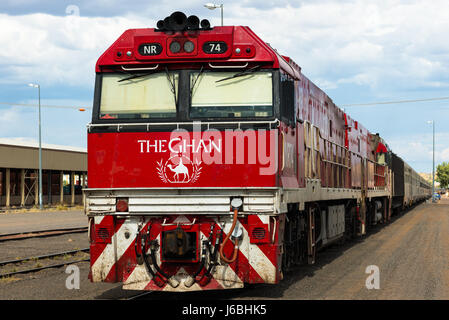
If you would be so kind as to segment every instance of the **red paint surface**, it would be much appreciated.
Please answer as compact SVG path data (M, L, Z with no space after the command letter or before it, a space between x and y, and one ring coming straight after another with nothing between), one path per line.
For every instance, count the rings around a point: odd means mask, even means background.
M171 137L169 132L136 133L88 133L88 175L90 188L140 188L163 187L275 187L277 179L276 148L277 130L272 130L260 135L254 134L255 140L249 140L245 137L243 148L238 148L237 139L244 136L245 132L234 134L237 138L233 138L233 149L229 143L231 136L222 135L220 144L219 138L202 136L206 149L198 149L199 152L190 152L193 147L186 147L187 152L179 153L171 153L167 145L175 136ZM184 133L186 136L172 143L172 149L177 150L186 140L186 145L192 144L194 139L197 147L201 138L197 133ZM180 156L191 178L196 172L197 178L188 182L178 167ZM214 140L216 146L221 146L221 152L217 152L217 148L210 147L209 139ZM180 172L177 178L175 173L169 167ZM211 163L208 157L214 157L215 163ZM147 150L147 143L138 141L148 141L151 146ZM264 170L268 170L272 174L264 174ZM204 150L209 149L214 151L209 153Z

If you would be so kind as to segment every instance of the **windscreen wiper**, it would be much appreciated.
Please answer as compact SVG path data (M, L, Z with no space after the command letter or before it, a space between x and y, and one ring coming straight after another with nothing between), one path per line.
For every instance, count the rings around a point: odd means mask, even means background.
M139 74L135 74L123 79L118 80L117 82L121 82L134 79L137 78L143 77L149 75L153 74L155 72L147 72L149 73Z
M236 74L235 74L232 76L220 79L214 82L219 82L235 78L247 75L248 74L252 73L258 69L259 67L260 69L260 65L258 65L246 70L245 70Z
M175 76L174 74L172 79L171 77L167 67L165 67L165 68L167 79L169 82L171 86L171 88L170 88L174 96L175 105L177 106L178 105L177 102L176 85L175 84Z
M190 100L192 97L193 91L197 82L199 78L203 72L203 66L201 66L201 68L198 74L195 78L191 86L190 91Z

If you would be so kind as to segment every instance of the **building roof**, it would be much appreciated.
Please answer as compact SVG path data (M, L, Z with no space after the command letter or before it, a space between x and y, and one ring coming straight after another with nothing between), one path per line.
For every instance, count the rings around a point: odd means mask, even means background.
M39 145L36 141L24 138L0 138L0 168L35 169L39 169ZM83 172L87 171L87 150L83 148L66 146L54 145L42 143L42 168L45 170L51 170L74 171Z
M5 145L21 147L35 148L39 148L39 142L31 139L23 138L0 138L0 145ZM87 149L85 148L70 146L55 145L53 144L42 143L42 149L44 149L66 151L78 152L87 153Z

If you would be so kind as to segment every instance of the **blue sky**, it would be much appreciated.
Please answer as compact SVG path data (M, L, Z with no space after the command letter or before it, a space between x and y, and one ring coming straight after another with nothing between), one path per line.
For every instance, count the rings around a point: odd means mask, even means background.
M247 25L282 54L289 56L302 67L303 73L328 93L337 105L386 101L406 100L449 96L449 44L447 40L449 2L438 0L428 1L408 0L359 1L355 0L273 1L224 1L224 25ZM114 0L89 1L85 0L3 0L0 4L0 102L21 103L37 103L37 89L26 86L30 82L38 82L41 86L42 105L92 106L95 61L106 48L127 28L154 27L157 21L178 10L211 20L212 25L220 25L219 9L211 11L203 7L204 1L187 1L176 7L173 1L148 1L138 0L130 2ZM374 133L378 133L387 140L391 148L420 172L432 172L432 127L425 121L436 120L436 162L449 161L449 99L431 102L345 107L347 112ZM86 147L86 125L90 120L90 114L72 109L42 108L43 139L45 143ZM37 108L0 105L0 137L33 139L37 137Z

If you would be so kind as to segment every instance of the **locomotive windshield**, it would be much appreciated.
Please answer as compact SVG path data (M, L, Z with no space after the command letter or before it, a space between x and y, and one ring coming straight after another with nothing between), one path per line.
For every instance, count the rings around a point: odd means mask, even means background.
M273 71L260 71L256 69L239 73L234 71L195 71L191 70L167 71L154 71L147 73L103 73L101 80L101 91L99 91L99 119L148 120L155 119L178 120L182 111L176 110L189 107L190 120L196 119L213 118L218 119L241 118L264 118L273 117ZM190 90L190 104L183 90ZM184 99L178 104L178 98Z
M244 118L267 117L273 116L272 72L256 72L235 77L235 72L194 72L190 74L190 80L192 91L192 95L190 113L191 118Z
M154 118L176 118L176 102L179 74L174 72L160 72L137 76L131 76L127 74L104 74L102 80L102 84L100 110L100 119L131 119Z

